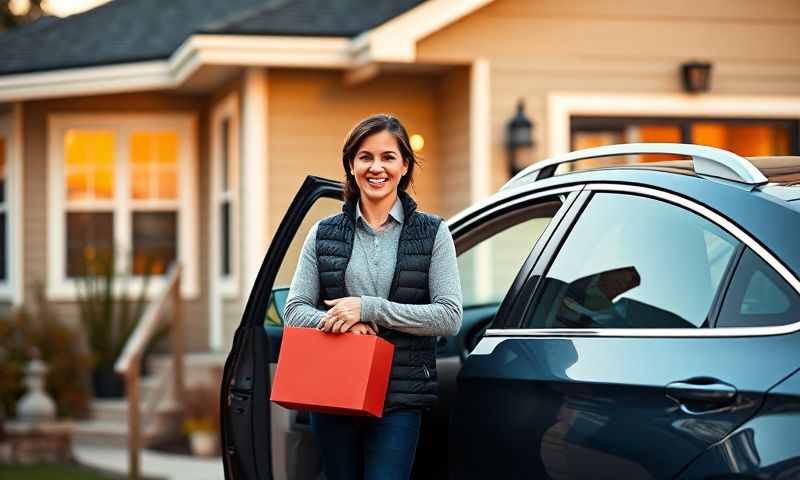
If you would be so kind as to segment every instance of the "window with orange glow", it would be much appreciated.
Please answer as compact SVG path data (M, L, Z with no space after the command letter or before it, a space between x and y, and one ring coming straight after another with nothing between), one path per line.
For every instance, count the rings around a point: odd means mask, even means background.
M643 123L641 124L619 125L610 125L606 127L579 129L574 130L572 136L572 149L577 150L614 144L643 142L648 143L681 143L681 129L674 125L655 123ZM621 164L628 164L669 160L674 158L666 155L626 155L628 156L607 157L584 160L577 162L571 167L575 170L581 170Z
M793 120L769 119L749 119L659 118L587 117L578 116L571 119L571 145L573 150L619 143L689 143L711 146L728 150L743 156L797 155L800 144L800 122ZM582 169L613 164L651 162L676 159L672 155L632 155L623 157L590 160L579 162L574 169Z
M177 199L177 191L178 139L176 132L134 132L130 139L131 178L131 199Z
M113 132L98 130L85 130L69 129L65 135L65 167L67 200L114 199L114 160L115 140Z
M732 151L743 156L756 156L787 155L791 154L789 130L782 128L778 128L769 125L749 124L727 124L719 122L698 122L692 125L692 134L693 142L698 144L712 146Z
M178 172L179 156L179 140L177 131L165 130L122 129L114 130L75 128L64 132L64 168L67 206L65 214L66 240L66 275L72 277L86 275L89 268L99 260L106 261L115 251L130 256L131 273L135 275L164 273L167 267L176 257L178 239L177 232L179 204ZM123 241L115 236L115 228L122 225L123 231L130 231L130 238ZM129 191L114 187L121 179L128 179Z

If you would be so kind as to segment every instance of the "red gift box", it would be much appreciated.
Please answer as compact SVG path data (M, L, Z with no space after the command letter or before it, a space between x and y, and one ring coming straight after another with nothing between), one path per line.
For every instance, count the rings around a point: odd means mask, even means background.
M287 408L341 414L382 416L384 403L390 375L394 346L389 342L375 335L341 334L324 333L313 328L301 328L285 327L283 333L277 368L272 385L271 400Z

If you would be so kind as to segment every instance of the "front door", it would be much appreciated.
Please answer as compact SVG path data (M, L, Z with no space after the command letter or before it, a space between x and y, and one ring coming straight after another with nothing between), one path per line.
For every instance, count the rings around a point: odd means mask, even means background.
M269 400L272 368L277 362L282 334L282 307L303 240L305 231L319 219L341 210L342 186L340 182L308 176L288 209L271 242L248 299L240 324L235 333L232 348L226 360L221 391L221 422L225 476L227 480L247 480L298 479L313 478L317 474L312 466L286 460L306 458L311 455L313 446L302 416L271 404ZM305 455L297 449L308 449L310 455Z

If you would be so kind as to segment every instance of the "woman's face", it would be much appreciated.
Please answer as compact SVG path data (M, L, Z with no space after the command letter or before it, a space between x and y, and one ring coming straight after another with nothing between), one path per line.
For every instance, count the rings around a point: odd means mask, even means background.
M367 137L363 140L357 152L351 165L351 169L361 193L363 199L377 202L389 196L395 195L401 178L408 170L407 162L403 160L395 137L387 129Z

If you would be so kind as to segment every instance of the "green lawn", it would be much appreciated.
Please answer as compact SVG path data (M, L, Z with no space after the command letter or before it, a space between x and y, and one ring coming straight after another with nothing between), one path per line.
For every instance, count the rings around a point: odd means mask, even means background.
M0 465L0 478L4 479L27 480L109 480L109 477L103 476L86 469L78 466L66 465L39 464L37 465Z

